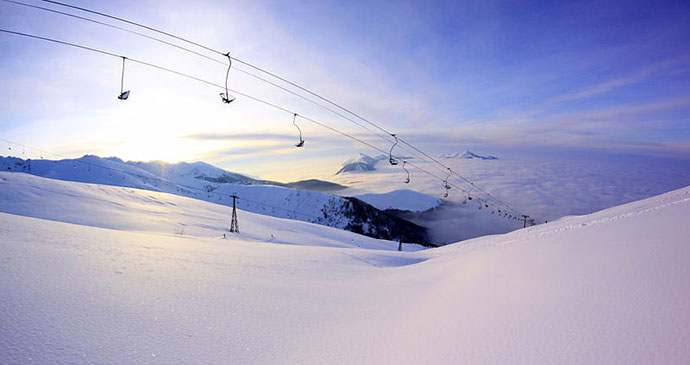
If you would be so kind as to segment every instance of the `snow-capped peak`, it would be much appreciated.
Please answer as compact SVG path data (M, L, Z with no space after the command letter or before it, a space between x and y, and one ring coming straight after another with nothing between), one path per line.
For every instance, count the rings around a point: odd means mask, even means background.
M498 158L490 155L486 156L479 155L472 152L468 150L465 150L461 152L449 153L441 155L442 158L451 159L472 159L493 160L497 160Z
M341 169L336 172L336 175L346 172L352 172L375 171L375 165L380 161L384 160L388 157L382 154L374 157L368 155L360 152L359 156L348 160L342 165Z

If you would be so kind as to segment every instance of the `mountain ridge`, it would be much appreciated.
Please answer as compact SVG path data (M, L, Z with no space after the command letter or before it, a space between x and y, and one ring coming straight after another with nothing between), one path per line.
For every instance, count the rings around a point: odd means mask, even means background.
M230 206L236 193L239 197L237 203L239 208L262 214L305 221L351 231L372 237L384 239L396 239L428 245L432 245L426 228L378 209L358 199L327 194L312 188L316 185L321 186L326 182L317 179L279 185L263 184L264 180L250 178L244 179L244 175L233 173L202 162L169 164L160 161L142 162L124 162L118 158L101 158L91 154L75 160L25 160L14 157L0 157L0 170L8 172L22 172L53 179L129 187L171 193ZM312 190L299 190L294 187L308 186Z
M444 154L439 157L449 159L470 159L493 160L498 160L498 157L492 156L491 155L485 156L480 155L472 152L468 150L463 150L465 151Z

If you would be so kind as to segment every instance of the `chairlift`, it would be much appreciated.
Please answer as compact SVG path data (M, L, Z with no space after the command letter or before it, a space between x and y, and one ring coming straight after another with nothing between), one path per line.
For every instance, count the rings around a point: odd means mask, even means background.
M228 68L226 72L225 85L225 93L220 93L220 96L223 103L228 104L235 100L235 97L229 94L228 87L228 83L229 73L231 68L232 60L230 56L229 52L225 54L224 54L228 59Z
M443 186L445 190L444 197L448 197L448 192L451 188L451 187L448 183L448 178L451 176L452 172L450 168L448 168L449 172L448 176L443 180Z
M452 174L452 172L451 168L447 167L449 168L447 168L449 172L448 175L444 181L444 186L445 184L446 189L451 189L451 187L448 183L448 180Z
M410 176L409 172L406 168L405 166L406 164L406 160L403 160L403 164L402 167L406 173L406 177L404 181L406 184L410 182Z
M398 161L393 157L392 152L394 148L398 143L398 139L396 134L390 134L395 138L395 142L392 146L389 152L389 163L392 165L397 165L398 163Z
M295 146L299 148L304 146L305 141L303 140L302 135L301 129L299 127L296 123L296 118L298 115L299 114L295 113L293 115L293 125L298 129L299 133L299 141Z
M125 65L126 57L122 56L122 64L121 85L121 92L119 96L118 97L119 100L123 100L123 101L128 99L130 92L130 90L124 91L124 83Z

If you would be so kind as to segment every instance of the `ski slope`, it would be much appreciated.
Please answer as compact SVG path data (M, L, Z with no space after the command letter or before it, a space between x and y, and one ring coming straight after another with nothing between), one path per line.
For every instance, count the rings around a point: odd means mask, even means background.
M690 225L690 187L584 216L571 217L506 234L483 237L438 248L413 252L388 251L396 244L308 223L239 212L241 234L224 233L230 208L179 196L135 189L50 180L18 173L0 173L0 362L9 363L403 363L604 363L609 364L690 363L690 311L686 310L690 295ZM174 230L182 223L186 227L183 233Z

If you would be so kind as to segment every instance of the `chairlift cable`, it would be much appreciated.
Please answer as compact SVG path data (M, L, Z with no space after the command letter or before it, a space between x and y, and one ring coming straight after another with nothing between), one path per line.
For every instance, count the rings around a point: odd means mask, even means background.
M69 46L102 54L114 57L122 58L123 56L110 52L90 47L64 41L10 30L0 28L0 32L2 32L32 38ZM216 87L223 88L222 86L206 80L187 74L151 63L132 58L128 58L130 61L174 74ZM383 153L387 152L365 141L350 134L341 131L310 118L302 116L304 119L370 147ZM228 89L229 91L274 108L285 112L295 114L292 111L280 106L264 100L232 89ZM402 142L427 157L441 166L445 166L437 160L406 141L399 139ZM415 167L434 177L441 178L420 167L410 163L410 165ZM454 172L452 173L466 182L471 183L468 179ZM506 204L498 201L503 205L513 210L518 211ZM52 3L58 3L50 0L40 0ZM487 194L482 188L477 189ZM232 59L238 60L233 57Z
M146 38L190 53L225 66L225 63L201 53L168 41L128 29L93 19L84 17L69 13L12 0L0 0L6 2L29 7L54 13L70 17L108 27ZM286 88L283 86L237 67L234 67L235 70L246 75L257 79L292 95L309 102L341 117L378 136L387 142L389 141L387 136L375 131L351 118L339 112L302 95ZM116 17L108 16L107 14L88 10L88 9L76 7L52 1L46 1L53 4L65 6L103 16L135 25L138 24ZM245 63L244 61L240 60L235 57L230 57L238 62ZM224 56L227 55L213 49L212 51ZM142 26L143 28L151 30L150 27ZM159 32L159 33L172 36L165 32ZM178 39L180 37L172 37ZM192 41L191 44L196 44Z
M201 44L167 32L119 17L85 8L51 0L41 0L41 1L82 11L105 17L149 30L187 43L221 55L226 56L226 54ZM218 63L223 63L217 60L200 53L164 40L110 24L68 13L62 12L56 10L23 3L11 0L1 0L3 1L47 11L95 23L141 36L178 48L205 58ZM388 135L392 135L387 130L346 108L310 90L271 72L235 57L231 58L256 70L262 72L308 93L346 112L375 127ZM326 109L352 122L385 139L384 136L343 115L312 100L265 79L258 76L236 68L238 71L261 80L292 94ZM448 168L444 164L401 138L400 141L430 159L441 167ZM457 173L453 173L467 183L471 181ZM477 189L483 192L483 189Z

